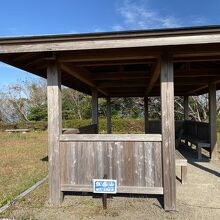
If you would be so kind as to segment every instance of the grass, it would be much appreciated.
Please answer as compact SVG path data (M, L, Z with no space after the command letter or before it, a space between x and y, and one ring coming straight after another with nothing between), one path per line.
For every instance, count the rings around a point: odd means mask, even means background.
M0 188L0 206L1 206L11 201L14 197L18 195L22 192L47 175L48 170L48 166L47 162L41 160L47 156L47 132L43 131L37 132L32 132L24 134L11 134L4 132L0 132ZM31 196L30 196L19 203L14 205L20 207L28 206L35 207L43 207L47 198L48 186L49 185L45 184L39 188L42 190L37 190L31 193ZM220 131L218 134L218 145L220 151Z
M10 202L13 198L31 186L35 183L42 178L47 175L48 170L47 166L47 162L41 160L47 156L47 132L32 132L24 134L11 134L4 132L0 132L0 183L0 206Z

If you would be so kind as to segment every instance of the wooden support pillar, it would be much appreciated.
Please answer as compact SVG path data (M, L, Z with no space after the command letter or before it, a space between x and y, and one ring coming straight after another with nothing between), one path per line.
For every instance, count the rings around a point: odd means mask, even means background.
M189 97L190 96L186 95L184 97L184 120L189 120Z
M162 132L162 151L163 173L163 177L164 199L164 206L165 210L176 210L176 189L175 158L175 138L174 115L174 86L173 65L173 61L171 55L164 55L161 59L161 96Z
M211 159L214 160L218 160L217 141L217 126L216 109L216 85L215 83L211 83L210 85L209 83L209 118L210 134L211 152Z
M61 192L60 173L60 166L59 143L59 137L61 133L62 129L61 98L61 76L56 63L55 62L49 64L47 68L47 89L48 111L48 146L49 168L49 204L60 204L63 199L63 193Z
M110 97L108 97L106 98L107 104L107 133L110 134L112 133L111 116L111 101Z
M97 134L98 132L98 91L96 90L92 90L92 124L96 124L97 126Z
M149 133L149 119L148 104L148 100L149 98L145 96L144 99L144 112L145 126L145 134Z

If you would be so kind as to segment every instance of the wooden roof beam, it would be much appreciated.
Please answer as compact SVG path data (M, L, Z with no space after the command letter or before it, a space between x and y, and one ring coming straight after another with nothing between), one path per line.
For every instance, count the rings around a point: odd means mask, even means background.
M190 78L190 81L187 77L182 79L178 78L175 78L174 81L174 86L183 85L205 85L209 82L211 81L212 82L218 81L220 78L220 74L219 77L200 77Z
M59 61L63 63L66 62L96 62L115 61L119 62L120 61L128 60L151 59L155 59L154 60L160 55L159 52L155 52L147 50L148 49L142 50L134 48L132 50L126 49L119 50L103 51L101 50L97 51L69 52L61 52L57 53L57 57Z
M71 62L75 65L78 66L82 66L86 67L86 66L90 67L95 66L112 66L125 65L142 64L150 64L155 63L156 59L138 59L140 60L134 59L130 59L132 60L117 60L101 61L93 61L77 62Z
M190 95L195 94L200 91L207 88L209 86L207 85L202 85L204 86L197 87L197 88L190 91L186 93L186 94Z
M145 96L147 96L151 91L153 87L159 78L160 76L160 72L161 62L159 59L158 61L153 67L153 68L149 84L147 86L146 93L145 91Z
M186 93L186 94L190 95L195 94L196 96L196 93L201 91L207 88L208 88L208 84L211 83L220 83L220 80L219 79L211 82L207 82L207 84L196 88Z
M105 72L93 73L91 75L93 80L98 80L96 81L105 80L125 80L142 79L148 79L149 77L146 73L146 71L129 71L125 72L113 72L103 73Z
M116 81L104 82L97 84L98 86L98 88L118 88L116 87L120 88L123 87L127 88L136 87L146 87L147 83L142 80L141 82L131 81L130 82Z
M198 58L197 57L193 58L188 57L186 58L175 59L174 62L175 63L191 62L201 62L216 61L220 61L220 57L212 57L214 58L210 57Z
M190 77L191 76L219 76L220 74L220 67L218 68L195 68L188 71L186 70L174 70L175 76L175 77L182 76Z
M47 66L47 62L52 60L56 60L56 58L54 57L44 57L42 58L32 60L34 61L29 62L24 66L28 67L29 66L34 68L37 67L38 69L39 65L44 67Z
M23 54L16 55L16 57L12 60L15 62L21 62L26 61L27 63L27 60L32 59L33 59L39 56L39 54L37 53L21 53Z
M60 65L61 69L68 73L82 82L86 84L92 88L96 89L100 92L106 96L108 96L108 93L107 93L103 90L97 87L95 83L92 79L89 78L89 72L86 70L82 68L77 67L69 64L60 63Z

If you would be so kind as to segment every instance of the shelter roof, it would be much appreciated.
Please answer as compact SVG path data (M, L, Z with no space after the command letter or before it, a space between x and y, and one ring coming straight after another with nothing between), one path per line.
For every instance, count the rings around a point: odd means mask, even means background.
M97 33L75 34L46 35L40 36L0 37L0 61L4 62L37 75L46 78L47 66L49 62L57 62L60 68L62 79L62 84L69 87L91 95L92 88L97 88L100 96L124 97L129 96L160 96L160 81L158 73L160 69L160 57L172 54L174 63L174 87L175 95L192 95L201 94L207 92L208 84L215 82L220 90L220 26L207 26L205 27L195 27L164 29Z

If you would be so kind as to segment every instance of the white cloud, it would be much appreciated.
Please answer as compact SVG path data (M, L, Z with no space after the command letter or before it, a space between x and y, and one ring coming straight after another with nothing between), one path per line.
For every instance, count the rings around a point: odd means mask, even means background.
M112 28L113 31L120 31L124 30L124 27L121 25L114 25Z
M159 13L158 12L147 7L146 4L141 3L137 3L137 1L131 0L124 0L122 4L122 5L117 8L117 11L119 14L123 19L123 25L124 26L120 25L121 29L128 29L126 28L133 29L138 29L157 28L170 28L174 27L181 26L178 21L176 17L169 15L164 16Z
M95 27L93 31L94 32L105 32L105 30L101 27Z

